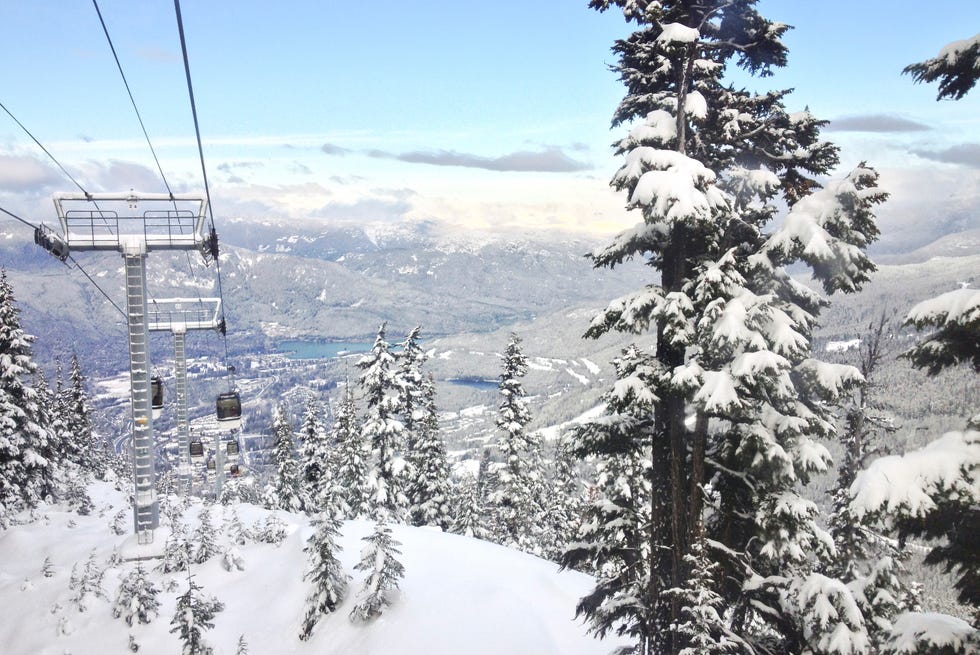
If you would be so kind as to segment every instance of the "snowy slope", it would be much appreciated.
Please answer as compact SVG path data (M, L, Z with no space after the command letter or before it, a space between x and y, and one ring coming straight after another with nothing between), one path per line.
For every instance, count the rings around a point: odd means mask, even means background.
M559 573L555 564L495 545L429 529L393 526L406 572L397 600L380 618L365 624L353 624L348 617L363 576L353 568L371 524L363 521L348 522L343 527L341 560L352 579L348 596L340 610L320 620L310 641L301 642L298 637L308 585L300 579L307 564L303 546L312 529L304 516L280 512L291 533L281 544L250 543L239 547L246 570L228 573L217 558L191 568L197 584L226 604L205 637L218 654L233 654L242 634L252 655L304 653L317 654L413 654L526 655L608 653L617 645L613 640L599 641L587 636L583 625L573 619L575 601L592 587L590 577L572 572ZM179 653L178 638L169 632L177 595L186 591L186 574L151 573L151 579L161 588L171 579L177 586L160 594L160 614L151 624L128 627L122 619L111 618L111 606L121 577L136 565L131 560L106 570L102 585L109 599L88 598L88 610L82 613L70 599L69 579L75 562L81 568L94 548L99 565L104 566L115 548L125 555L134 550L131 538L115 536L108 528L114 514L124 506L124 495L103 484L91 488L97 511L83 518L56 507L46 507L40 520L0 532L0 642L4 655L97 655L126 652L130 633L134 636L143 655ZM246 527L264 519L268 511L242 504L237 508ZM185 522L193 531L200 504L186 511ZM46 579L40 571L45 556L53 563L54 575ZM166 531L158 530L155 543L163 544ZM220 526L221 507L214 509L215 523Z

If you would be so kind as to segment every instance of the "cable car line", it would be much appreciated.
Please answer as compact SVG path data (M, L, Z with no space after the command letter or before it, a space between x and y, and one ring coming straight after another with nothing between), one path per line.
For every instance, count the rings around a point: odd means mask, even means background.
M126 314L85 270L77 260L68 253L65 258L57 257L67 266L66 259L71 261L77 269L83 273L117 311L126 319ZM7 209L0 207L0 211L29 227L35 230L36 235L42 226L37 226Z
M173 192L163 171L155 150L153 146L122 67L120 61L99 7L97 0L93 0L93 4L109 46L113 56L143 133L159 172L169 195L173 199Z
M175 10L183 60L196 137L204 184L212 233L212 239L216 238L214 216L205 164L203 149L189 63L189 59L179 0L174 0ZM218 288L218 295L222 300L222 319L224 319L224 300L219 258L216 251L214 256ZM227 334L222 333L225 361L227 365L228 359Z
M55 164L79 189L87 197L91 195L61 164L48 150L12 113L1 101L0 106L8 115L15 122Z

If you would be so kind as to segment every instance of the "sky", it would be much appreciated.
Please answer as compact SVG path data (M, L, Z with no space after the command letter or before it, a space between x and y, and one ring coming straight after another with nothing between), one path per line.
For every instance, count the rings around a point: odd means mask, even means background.
M611 44L631 31L618 11L596 12L583 0L504 0L470 3L430 0L357 3L287 0L277 3L243 0L233 4L184 0L182 11L214 211L220 232L222 217L358 223L434 219L481 231L519 227L608 235L637 221L607 184L619 164L608 147L625 132L609 122L624 89L612 71ZM896 243L945 221L944 229L976 227L980 193L980 90L958 102L935 102L935 85L917 85L900 71L907 64L934 56L945 43L973 36L980 27L980 4L961 0L912 1L762 0L758 8L768 18L795 26L784 39L790 51L788 67L763 80L734 78L751 89L794 88L787 105L832 121L824 136L842 146L840 175L863 160L878 168L892 199L880 213L886 238ZM11 0L0 5L1 43L0 100L88 190L158 192L164 189L92 4L85 0ZM102 0L98 3L166 177L174 190L203 190L173 4L168 0ZM27 214L31 220L54 222L50 194L75 187L8 116L0 112L0 207Z

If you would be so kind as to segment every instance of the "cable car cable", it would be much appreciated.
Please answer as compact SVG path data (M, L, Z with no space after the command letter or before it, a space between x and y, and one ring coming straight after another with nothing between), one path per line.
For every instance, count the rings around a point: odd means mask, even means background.
M99 7L97 0L93 0L93 4L114 59L144 135L146 141L168 193L173 199L173 193L168 181L162 169L161 165L151 141L128 82L122 67L120 61Z
M185 72L194 125L208 208L211 230L215 230L214 216L205 164L203 149L189 63L189 59L179 0L174 0L175 10ZM216 273L218 285L218 295L222 302L222 319L224 319L224 306L223 291L219 257L215 256ZM223 333L224 361L228 362L228 354L227 335Z
M74 266L85 275L88 279L123 317L128 320L126 313L120 308L97 282L88 274L77 260L69 254L66 259L71 261ZM36 230L39 228L20 216L0 206L0 212L4 213L22 223Z
M1 101L0 106L10 117L37 145L55 164L87 197L91 195L61 164L50 152L12 113Z

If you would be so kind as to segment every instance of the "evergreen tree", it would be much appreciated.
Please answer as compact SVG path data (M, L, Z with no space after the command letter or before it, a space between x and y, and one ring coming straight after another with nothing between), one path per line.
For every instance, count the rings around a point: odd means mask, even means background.
M228 539L232 544L239 545L245 545L251 538L250 532L244 525L236 508L233 506L225 522L224 531Z
M457 480L455 485L454 506L450 529L453 533L479 539L488 540L492 537L492 533L487 524L487 517L484 505L479 492L479 484L474 476L468 474Z
M214 627L214 618L218 612L224 609L224 605L214 597L204 596L202 589L194 580L192 575L188 574L188 591L177 598L175 614L171 621L171 633L177 633L183 645L181 655L213 655L213 648L204 641L204 632Z
M245 639L245 635L241 634L237 643L236 655L249 655L249 651L247 643Z
M210 507L206 506L199 512L198 519L200 523L190 539L193 546L192 562L198 564L203 563L220 553L221 550L217 542L217 535L215 527L212 522Z
M828 405L860 376L853 368L832 366L811 358L809 338L824 299L791 279L784 268L799 260L809 265L827 293L857 290L874 267L863 251L877 235L872 208L885 197L876 187L877 174L864 166L820 191L814 177L827 173L837 162L837 148L819 139L821 122L807 112L790 114L782 104L787 92L751 93L724 83L729 63L763 76L786 63L786 49L779 39L789 26L767 20L755 10L755 0L639 3L632 0L591 0L596 10L619 7L638 30L614 46L627 94L614 114L614 124L636 125L615 147L626 159L611 184L628 195L628 207L641 215L641 222L592 255L595 266L609 267L640 256L660 275L655 282L610 304L593 322L587 335L595 337L611 330L655 333L656 344L647 385L651 402L649 524L646 553L649 574L643 612L628 610L622 620L641 627L639 640L644 651L677 654L690 640L672 628L681 624L683 603L667 601L666 590L683 587L688 574L684 561L698 525L725 547L716 551L726 584L720 591L732 608L731 629L753 647L777 639L776 651L796 652L807 647L808 608L781 602L809 574L814 560L830 551L816 521L817 507L799 497L799 486L830 464L829 453L814 438L832 433ZM791 208L784 223L767 233L781 199ZM712 490L713 512L705 514L705 489ZM610 604L628 598L611 588ZM618 539L614 523L605 537L612 543Z
M496 424L500 432L498 448L505 460L497 474L497 486L489 498L495 513L499 539L503 544L531 552L538 552L539 520L543 512L542 501L542 472L540 442L536 435L526 430L530 416L521 379L527 372L527 361L520 348L521 339L515 334L511 334L503 356L502 372L499 379L499 392L501 397Z
M417 326L409 332L396 359L399 364L399 371L397 376L398 396L398 412L402 417L408 443L411 444L415 439L414 433L416 420L422 416L419 411L423 402L425 377L422 369L427 359L426 355L419 343L421 326Z
M411 439L408 452L408 461L415 475L408 488L411 522L415 526L429 525L438 526L447 531L451 524L449 504L450 499L449 472L445 445L439 433L439 424L435 400L435 382L430 374L420 381L421 396L415 400L415 417L410 431Z
M865 619L869 640L869 653L879 653L886 642L894 619L899 612L915 609L917 602L915 589L906 582L902 560L908 555L894 540L886 538L854 516L850 510L850 490L860 470L865 467L871 455L879 451L882 435L895 430L877 397L880 385L876 377L878 367L886 356L886 330L888 326L888 313L883 311L860 341L858 367L864 379L856 388L846 412L840 438L845 451L839 464L837 483L832 492L833 507L829 522L830 532L837 549L824 571L848 584Z
M37 367L33 360L31 346L34 338L22 329L12 287L7 278L5 269L0 269L0 528L7 526L11 514L21 509L35 507L49 491L54 475L55 464L41 455L52 438L45 424L37 392L24 382L27 377L37 372Z
M267 515L265 519L259 527L254 531L256 540L260 542L276 545L280 544L287 537L287 528L285 522L274 512Z
M409 473L403 454L405 447L405 430L403 422L398 418L398 393L400 385L394 365L395 361L385 337L386 324L381 324L372 350L358 361L357 366L363 371L359 379L367 405L366 414L363 421L363 438L369 443L372 450L371 466L367 476L368 502L372 516L377 518L384 512L394 521L401 522L407 517L408 499L406 495Z
M401 552L396 548L401 544L392 538L391 531L382 512L372 533L363 539L367 544L362 551L360 562L355 566L356 570L368 572L358 600L350 615L351 620L366 621L380 615L385 607L392 603L392 593L397 590L399 581L404 576L404 567L396 558Z
M545 496L544 531L541 541L543 552L546 557L555 561L560 561L565 549L574 539L578 531L584 506L576 469L576 461L570 440L563 434L556 440L553 470Z
M652 389L657 369L653 358L634 345L629 347L613 363L617 373L616 385L604 395L605 414L577 428L574 434L574 450L580 456L595 459L595 484L598 495L585 509L585 515L576 539L569 544L562 558L563 567L596 572L597 584L593 591L579 601L575 613L589 618L593 631L601 637L611 632L636 639L637 653L649 654L655 636L657 599L652 595L649 551L652 545L650 458L650 437L655 428L651 411L656 399Z
M331 467L331 460L333 456L328 438L327 432L321 420L322 411L314 395L310 393L307 404L299 435L301 442L300 452L301 466L301 476L305 498L309 500L317 497L320 493L323 486L328 483L326 477Z
M96 560L96 552L93 548L83 569L78 572L77 565L73 567L69 586L74 593L70 599L77 607L80 613L88 610L87 597L92 596L99 598L107 599L102 583L104 576L104 571L98 564Z
M332 429L333 440L336 444L337 451L331 478L335 494L339 500L344 516L351 519L367 515L368 511L367 469L370 456L370 449L358 424L357 409L349 379L344 387L344 396L336 412L336 419Z
M309 540L306 549L309 554L309 567L303 580L312 580L313 586L306 601L306 610L300 635L300 640L307 640L321 616L333 612L342 601L346 593L349 579L337 557L339 549L336 543L341 522L334 512L321 512L316 525L316 530Z
M43 577L48 578L53 577L54 573L54 569L51 561L50 556L46 556L42 564L41 573Z
M725 609L724 599L714 589L718 565L706 556L704 540L695 538L692 542L690 552L684 559L689 574L683 587L667 591L667 595L678 601L681 607L681 621L673 627L674 632L685 638L687 646L680 651L680 655L717 655L742 652L744 644L736 635L732 635L723 617Z
M86 513L91 507L91 501L78 498L77 489L80 485L84 496L84 481L79 485L75 479L80 475L77 465L70 460L68 431L56 395L51 391L43 374L39 371L34 376L33 387L37 400L37 419L40 425L45 427L44 434L46 438L37 440L32 443L33 451L41 458L47 462L47 466L39 468L31 480L31 486L38 497L53 500L62 500L70 479L76 491L73 499L76 508L82 505L80 514Z
M141 563L137 563L136 568L131 571L121 580L112 612L113 618L123 618L130 627L135 622L142 624L147 624L157 617L160 603L157 597L160 591L147 577Z
M267 507L283 509L289 511L301 511L303 507L300 472L294 450L294 433L283 404L278 404L275 410L271 427L274 440L273 462L275 466L274 477L266 491L265 500Z
M93 411L86 387L87 380L83 373L77 353L73 353L69 380L70 384L61 395L66 406L66 418L72 438L72 451L75 455L75 460L83 469L92 473L99 479L104 479L107 466L106 455L100 447L101 438L94 432L93 421Z

